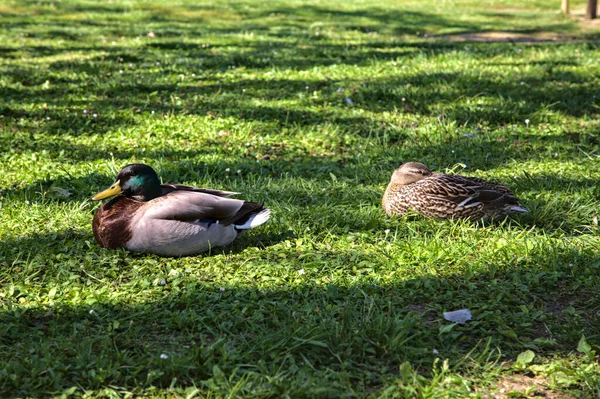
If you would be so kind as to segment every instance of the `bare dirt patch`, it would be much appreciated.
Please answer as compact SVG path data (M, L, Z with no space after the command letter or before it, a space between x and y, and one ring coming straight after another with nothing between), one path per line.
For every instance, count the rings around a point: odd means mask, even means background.
M553 399L574 399L574 396L566 392L558 391L554 391L548 388L547 380L542 376L529 377L525 375L511 375L497 381L494 391L482 391L483 397L490 399L505 399L519 397L527 397Z
M452 42L504 42L527 43L554 42L569 39L570 36L546 32L542 32L529 34L509 32L493 31L487 32L478 32L444 36L442 37Z
M436 37L453 42L502 42L527 43L533 43L575 41L582 38L576 33L571 34L551 32L529 32L525 33L504 31L487 31L485 32L475 32L451 35L445 35ZM593 32L600 27L600 18L592 20L584 19L585 9L576 9L570 11L569 16L573 22L577 23L583 30L579 33ZM493 10L500 13L519 13L525 10L518 8L499 8Z

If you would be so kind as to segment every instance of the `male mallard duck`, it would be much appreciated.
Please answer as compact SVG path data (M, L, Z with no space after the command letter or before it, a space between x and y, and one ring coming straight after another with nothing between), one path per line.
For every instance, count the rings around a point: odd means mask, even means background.
M409 208L426 216L439 219L462 218L473 220L504 217L511 214L529 212L527 208L522 207L508 187L478 178L455 175L447 175L430 171L425 165L415 162L409 162L403 164L395 170L385 192L382 201L383 208L389 216L393 214L405 214Z
M270 210L261 204L235 199L225 198L238 193L192 187L174 184L161 184L155 171L149 166L142 164L131 164L122 169L111 187L93 196L92 201L119 195L97 209L93 221L93 233L100 246L112 249L122 247L130 251L151 253L163 256L183 256L204 252L212 248L231 244L244 230L256 227L266 222L270 216Z

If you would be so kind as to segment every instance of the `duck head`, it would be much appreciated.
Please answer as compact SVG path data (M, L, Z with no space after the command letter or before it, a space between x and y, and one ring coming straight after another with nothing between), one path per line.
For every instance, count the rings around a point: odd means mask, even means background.
M121 194L126 197L141 201L148 201L161 195L162 191L159 178L154 170L150 166L143 164L131 164L124 167L118 174L114 183L109 188L94 195L91 200L100 200Z
M398 185L408 185L414 183L427 177L433 174L424 164L416 162L406 162L408 163L401 164L400 167L395 170L391 178L391 182Z

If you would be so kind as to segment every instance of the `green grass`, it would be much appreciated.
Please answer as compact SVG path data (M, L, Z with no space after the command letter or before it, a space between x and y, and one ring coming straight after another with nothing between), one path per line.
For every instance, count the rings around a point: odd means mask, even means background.
M598 218L600 194L600 48L597 29L580 27L576 18L560 16L557 1L453 1L430 3L411 1L174 1L8 1L0 4L0 391L3 397L77 396L96 397L381 397L434 398L461 397L518 397L530 394L591 398L600 394L600 253ZM274 212L270 222L229 247L204 256L170 259L99 249L91 232L92 213L98 205L87 198L112 182L119 168L135 160L153 165L164 181L238 191L249 200L264 200ZM379 202L394 167L407 160L418 160L439 171L453 170L510 184L532 214L493 224L434 221L416 217L386 219ZM499 31L539 38L560 37L557 42L515 43L456 43L451 35ZM474 318L464 326L444 321L442 312L469 307Z

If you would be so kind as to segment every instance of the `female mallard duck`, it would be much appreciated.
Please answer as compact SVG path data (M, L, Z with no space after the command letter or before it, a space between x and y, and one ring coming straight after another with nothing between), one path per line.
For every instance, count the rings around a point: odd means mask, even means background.
M142 164L131 164L122 169L111 187L93 196L93 201L119 195L98 208L93 220L93 233L100 246L112 249L122 247L130 251L151 253L163 256L183 256L204 252L214 247L224 246L233 242L244 230L256 227L266 222L270 216L270 210L261 204L235 199L225 198L238 193L192 187L174 184L161 184L155 171L149 166Z
M512 214L529 212L527 208L522 207L508 187L495 183L486 181L478 178L444 174L431 172L425 165L415 162L407 162L396 169L382 199L382 205L388 215L397 214L403 215L410 209L429 217L440 219L461 218L473 220L503 217Z

